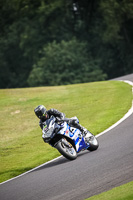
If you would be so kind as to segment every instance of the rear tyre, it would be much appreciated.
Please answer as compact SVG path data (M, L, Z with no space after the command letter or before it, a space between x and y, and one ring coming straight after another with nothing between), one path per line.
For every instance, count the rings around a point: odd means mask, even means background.
M94 151L98 149L99 145L98 141L94 135L92 135L89 139L89 140L88 142L90 146L87 148L87 150L92 151Z
M63 138L56 144L58 145L55 146L60 153L66 158L70 160L73 160L77 158L77 153L75 149L72 145L72 144L67 141L67 139Z

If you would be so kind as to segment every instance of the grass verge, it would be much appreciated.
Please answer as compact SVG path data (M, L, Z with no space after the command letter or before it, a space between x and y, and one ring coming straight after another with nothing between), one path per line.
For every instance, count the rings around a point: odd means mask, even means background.
M57 150L44 143L41 137L42 133L38 125L38 120L34 113L34 108L43 103L48 109L55 108L65 113L67 117L77 116L81 124L87 128L96 135L110 126L120 119L128 110L131 106L132 98L131 86L125 83L116 81L108 81L106 82L101 82L78 84L65 86L49 87L30 88L20 89L10 89L0 90L0 164L0 182L1 182L18 175L60 155Z
M98 195L96 195L85 200L113 200L111 199L116 200L133 200L133 182L130 182L128 183L118 187L114 188L113 189L106 192L102 193Z

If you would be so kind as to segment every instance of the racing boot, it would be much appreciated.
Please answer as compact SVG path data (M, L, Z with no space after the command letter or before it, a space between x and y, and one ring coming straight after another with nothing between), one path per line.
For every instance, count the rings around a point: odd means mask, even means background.
M83 137L85 137L88 132L88 130L78 123L77 120L71 119L70 118L69 126L71 124L72 125L76 128L78 128L82 133Z
M83 137L85 137L88 132L88 130L82 126L80 124L80 128L79 128L82 133Z
M83 128L82 135L83 133L83 137L85 137L88 132L89 131L85 128Z
M92 134L92 133L87 130L87 129L80 125L80 131L81 131L84 138L88 140L90 140L93 135Z

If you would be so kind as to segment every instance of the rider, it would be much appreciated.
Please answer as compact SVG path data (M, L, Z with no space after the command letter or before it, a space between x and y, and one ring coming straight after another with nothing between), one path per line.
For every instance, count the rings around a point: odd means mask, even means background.
M65 118L65 114L61 112L58 111L58 110L51 108L53 109L48 110L44 107L46 106L40 105L34 109L34 111L36 115L40 120L39 124L42 130L43 128L44 122L51 117L52 114L55 118L56 116L56 120L59 122L60 121L65 121L71 126L80 130L84 136L87 134L88 130L79 124L76 119L72 118L73 119L67 118Z

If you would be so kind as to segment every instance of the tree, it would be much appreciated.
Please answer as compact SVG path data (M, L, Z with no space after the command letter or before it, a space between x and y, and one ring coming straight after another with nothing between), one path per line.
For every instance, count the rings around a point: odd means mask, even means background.
M2 0L0 2L0 88L22 87L26 87L30 84L35 86L38 78L38 84L68 84L61 81L66 79L66 74L69 73L70 78L69 83L75 76L75 72L82 73L83 80L77 76L77 80L74 79L73 82L94 80L93 76L87 76L94 72L100 77L95 76L96 80L103 80L102 75L107 74L106 78L112 78L133 72L133 56L133 2L130 0L110 0L106 1L102 0L72 0L29 0L12 0L8 1ZM65 72L59 72L61 76L57 75L58 71L57 66L56 68L56 72L49 67L48 76L53 76L54 72L56 81L50 80L52 81L46 83L40 82L41 72L43 68L42 66L44 62L48 66L50 54L54 55L54 51L50 50L50 46L56 50L60 56L64 56L63 59L62 66L64 66ZM78 57L76 57L73 50L68 50L70 47L70 42L74 47L79 48ZM36 77L35 84L31 77L35 75L35 71L38 71L39 77ZM56 58L59 65L59 57L56 53ZM54 62L50 61L52 66L57 65L53 64L56 60ZM74 44L72 38L76 39ZM64 53L61 49L63 45ZM78 66L75 71L74 66ZM46 53L48 48L49 55ZM77 43L79 44L78 47L75 43ZM65 53L67 55L65 59ZM81 70L82 67L85 70Z
M89 53L87 50L86 44L75 39L71 40L67 42L65 41L61 41L61 43L54 42L50 43L45 47L44 48L42 52L42 56L38 62L34 65L29 77L28 82L30 86L54 85L68 84L84 82L103 80L105 80L106 76L98 66L97 64L98 63L93 61Z
M107 1L101 0L100 5L100 11L102 15L103 21L103 29L102 33L101 31L103 44L107 53L105 54L106 56L102 63L103 63L102 68L109 76L109 78L111 78L133 72L133 68L131 67L133 63L133 58L131 58L133 54L133 6L133 2L129 0L124 0L120 1L112 0Z

